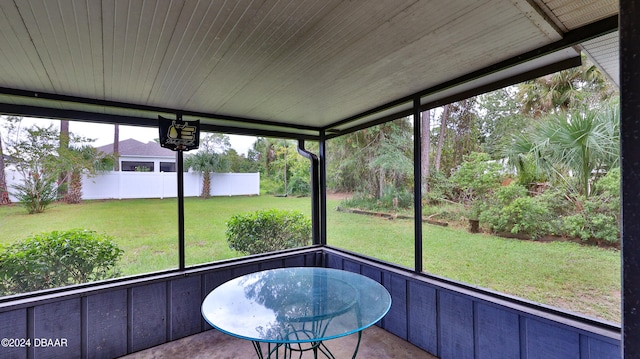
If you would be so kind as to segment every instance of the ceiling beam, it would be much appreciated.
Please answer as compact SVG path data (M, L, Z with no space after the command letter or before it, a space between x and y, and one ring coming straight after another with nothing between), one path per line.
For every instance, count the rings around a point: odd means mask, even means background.
M618 14L567 32L562 39L552 43L481 69L440 84L390 102L334 123L326 127L324 130L331 134L333 128L341 126L357 120L412 101L416 96L422 97L442 91L498 72L536 59L570 47L575 46L581 43L618 30ZM375 122L371 121L364 124L364 127L370 127ZM520 82L528 80L524 77ZM472 93L477 92L473 90L467 92ZM363 128L361 124L357 128ZM347 132L352 130L350 127Z
M144 117L126 116L93 112L54 108L0 103L0 113L39 118L72 120L105 124L115 124L145 127L158 127L158 120ZM205 124L201 122L201 130L205 132L215 132L239 135L271 137L293 139L300 139L316 141L319 139L319 135L311 134L305 134L297 132L239 127L240 126L228 126ZM158 114L173 113L169 111L159 111Z
M32 98L56 101L63 103L71 103L104 107L127 109L156 113L169 113L180 114L187 116L228 121L251 125L270 126L308 131L319 132L320 128L312 126L282 123L274 121L268 121L232 116L179 109L122 102L48 93L0 87L0 95L6 95L34 99ZM95 113L99 116L94 116L94 119L89 121L101 122L124 123L120 115L112 115L101 113ZM50 117L61 118L54 115L47 115L38 110L33 111L41 114L39 115L25 113L22 115L27 115L39 117ZM40 108L59 113L56 109L45 107ZM41 107L35 106L28 106L36 109ZM79 118L68 118L71 119L83 120ZM85 113L93 113L90 110ZM4 111L1 106L0 111ZM114 120L109 120L112 116Z

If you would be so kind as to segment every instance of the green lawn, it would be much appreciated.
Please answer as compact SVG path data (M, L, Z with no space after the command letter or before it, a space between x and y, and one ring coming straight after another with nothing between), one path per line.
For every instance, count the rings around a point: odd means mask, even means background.
M500 238L484 234L471 234L461 229L424 224L423 229L423 268L430 273L615 322L620 322L620 251L583 246L573 243L547 243ZM110 234L125 252L121 265L124 275L143 273L177 267L177 203L175 199L146 199L140 200L87 201L79 205L56 204L42 214L28 216L22 207L0 207L1 243L9 243L35 233L74 228L86 228ZM228 248L224 233L226 220L234 213L270 208L295 209L310 215L310 198L253 197L217 197L207 200L188 197L185 201L185 220L186 264L190 265L241 256ZM365 254L410 268L414 266L413 222L409 220L391 220L334 211L339 201L328 202L328 241L330 245Z

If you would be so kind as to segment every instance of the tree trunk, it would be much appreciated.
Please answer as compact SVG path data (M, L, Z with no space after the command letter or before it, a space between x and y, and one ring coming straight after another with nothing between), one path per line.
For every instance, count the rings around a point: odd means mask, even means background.
M10 204L11 202L9 198L6 179L5 174L5 165L4 160L2 140L0 135L0 205Z
M69 148L69 141L70 137L69 132L69 120L61 120L60 125L59 147L62 151ZM58 199L61 200L67 196L67 186L65 185L69 176L67 172L63 172L58 175Z
M479 220L475 219L470 219L468 220L469 224L469 232L472 233L478 233L480 232L479 225Z
M421 121L421 174L422 194L424 195L428 193L428 179L430 175L430 137L431 133L430 128L430 110L422 112Z
M203 186L202 191L200 197L204 199L206 199L210 197L210 193L211 179L210 172L206 171L204 172L203 173Z
M378 196L377 198L380 199L383 197L383 191L385 175L385 171L382 169L379 170Z
M445 105L443 108L443 112L441 116L441 120L440 127L439 136L435 161L435 168L439 172L441 163L442 150L444 143L447 123L450 112L450 105Z
M114 139L113 146L114 166L114 171L120 171L119 158L119 125L115 123L114 128Z
M75 171L71 174L69 186L66 197L66 202L69 204L77 204L81 202L82 198L82 176L80 171Z
M381 167L378 174L379 175L378 182L378 188L377 199L381 199L383 196L383 190L385 177L385 173L386 171ZM379 136L379 137L377 145L379 146L380 144L384 143L385 139L385 134L383 129L381 125Z

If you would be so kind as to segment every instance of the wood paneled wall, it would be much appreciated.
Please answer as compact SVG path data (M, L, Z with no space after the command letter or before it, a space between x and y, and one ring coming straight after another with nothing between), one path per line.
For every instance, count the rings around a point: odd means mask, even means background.
M295 266L321 266L322 251L316 249L299 251L289 254L250 260L241 260L230 263L191 270L184 273L168 274L109 285L100 286L12 302L0 303L0 338L31 338L31 347L0 347L0 359L45 358L114 358L198 333L211 328L202 318L200 307L205 296L213 289L227 280L245 274L266 269ZM66 340L66 346L53 347L33 346L35 339Z
M497 297L492 299L485 290L474 293L467 288L458 288L452 283L440 283L435 279L391 266L387 266L334 250L325 249L325 262L328 267L347 270L365 275L383 284L392 295L392 307L381 323L382 328L443 359L620 359L620 331L607 325L597 326L590 321L581 322L572 316L563 317L562 313L540 307L530 310L516 303L510 303Z
M383 284L391 293L393 302L391 310L379 324L384 329L443 359L514 359L620 359L620 332L614 328L594 325L588 319L583 322L542 308L523 308L480 291L474 291L395 267L372 261L333 249L316 247L277 255L228 262L189 270L183 273L170 273L111 284L95 286L0 303L0 338L32 338L31 347L1 347L1 358L114 358L211 329L201 317L200 305L207 293L227 280L248 273L266 269L295 266L325 266L363 274ZM67 339L65 347L33 347L33 339Z

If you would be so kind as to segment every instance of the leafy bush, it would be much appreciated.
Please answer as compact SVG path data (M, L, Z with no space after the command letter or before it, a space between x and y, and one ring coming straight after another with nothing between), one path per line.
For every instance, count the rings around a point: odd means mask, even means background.
M599 179L595 184L592 193L598 195L603 195L619 199L620 187L620 168L614 168L608 172L605 176Z
M413 207L413 192L408 190L404 188L397 188L393 186L385 186L383 189L383 194L379 201L379 205L383 208L392 210L400 208L401 209L408 209Z
M413 193L410 191L403 188L399 189L392 186L384 186L381 198L377 198L362 192L357 192L350 198L342 200L341 205L342 207L357 208L365 210L378 211L385 211L392 212L398 210L409 209L413 207Z
M491 201L487 203L480 215L480 221L486 224L495 232L508 232L514 234L522 234L530 236L534 239L544 235L549 234L552 230L552 214L549 210L544 201L537 197L529 197L527 191L522 185L513 184L499 188L495 193Z
M457 201L461 203L469 204L476 200L483 200L491 193L496 190L501 186L501 181L504 176L502 173L503 169L502 165L495 161L491 161L489 155L484 153L475 153L465 156L465 161L453 172L450 178L451 182L455 185L458 192Z
M289 180L288 187L288 194L296 196L308 196L311 191L311 187L308 178L298 177L300 176L294 176Z
M597 240L603 240L613 243L619 242L620 238L619 205L617 208L613 207L601 197L600 196L590 198L583 203L581 212L563 218L563 231L566 235L580 238L584 240L596 239Z
M371 209L371 210L375 209L375 199L361 192L355 192L351 198L346 198L341 201L340 206L354 208L367 209Z
M566 235L579 237L584 240L596 239L614 243L620 242L620 215L621 211L620 196L620 170L617 168L611 171L595 183L593 191L594 195L586 199L578 206L581 209L576 213L563 219L563 230Z
M495 161L491 161L489 155L485 153L478 153L474 152L465 157L464 162L455 169L450 178L455 187L453 200L458 202L466 206L468 210L466 215L469 220L479 220L482 212L486 207L486 200L490 198L492 193L501 187L501 181L504 176L502 165Z
M255 254L298 247L310 244L311 240L311 220L305 217L303 213L296 211L289 211L273 209L233 215L227 223L226 236L230 248L248 254Z
M431 171L430 175L427 179L428 187L428 191L425 195L429 203L433 204L437 204L446 203L445 199L446 200L454 200L453 194L455 190L455 186L449 178L448 179L442 171Z
M109 236L88 230L78 229L64 231L56 231L38 234L11 245L0 248L0 294L5 295L32 291L83 283L115 277L119 275L116 265L123 253L112 240Z
M260 190L261 194L274 195L283 195L283 188L282 184L274 180L261 175L260 178Z
M29 214L42 213L46 208L46 207L57 199L56 178L43 172L44 173L31 173L23 179L21 184L12 185L16 191L14 194L18 200L27 210Z

